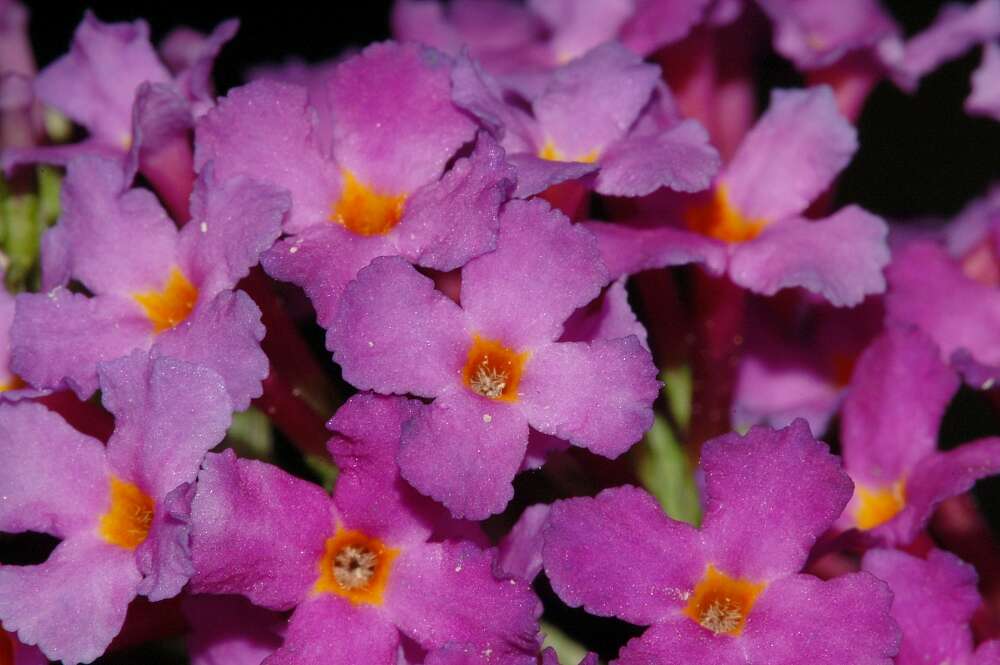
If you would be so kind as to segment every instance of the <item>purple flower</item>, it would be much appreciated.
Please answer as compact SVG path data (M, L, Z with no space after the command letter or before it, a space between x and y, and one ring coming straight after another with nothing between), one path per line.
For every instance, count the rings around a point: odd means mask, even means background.
M974 650L972 632L968 623L982 600L976 588L977 576L974 568L949 552L931 549L925 560L897 550L870 550L864 557L861 568L888 583L893 593L892 615L902 631L902 639L895 665L924 665L930 663L946 663L950 665L988 665L1000 659L1000 641L987 641Z
M710 0L640 0L636 2L624 2L620 0L533 0L526 4L502 0L496 1L456 0L446 3L417 0L397 0L392 17L393 32L399 40L426 43L457 55L464 47L493 74L528 75L568 62L603 43L617 39L640 55L648 55L661 47L684 38L702 20Z
M886 285L881 271L889 260L884 221L854 205L818 221L802 217L809 205L828 188L858 147L854 128L839 114L831 90L824 86L803 90L778 90L773 93L770 108L747 135L731 161L721 171L710 194L694 197L672 194L646 215L668 220L670 225L587 223L588 227L597 234L603 257L613 277L652 268L698 262L714 274L726 273L735 283L759 294L771 295L784 288L801 287L818 294L836 306L858 305L866 295L883 291Z
M866 532L869 541L891 545L906 545L916 537L941 501L966 491L980 478L1000 472L1000 437L991 437L968 443L948 452L937 452L937 440L941 417L960 383L955 372L941 361L937 347L919 330L892 326L867 349L856 366L842 414L841 437L845 468L855 482L854 496L840 520L841 527L851 526Z
M774 24L774 46L777 51L792 61L800 69L807 70L830 66L854 51L875 49L882 40L897 36L899 30L892 18L882 9L879 0L849 0L833 4L825 0L756 0L758 4ZM872 71L877 70L873 62Z
M620 196L642 196L662 187L691 193L708 187L720 161L703 128L694 121L682 121L660 79L660 70L616 42L600 46L541 77L538 92L530 98L531 114L506 101L503 87L468 58L461 58L453 74L455 102L477 116L481 122L499 137L518 170L517 197L528 197L560 182L595 173L594 189L601 194Z
M192 573L188 544L189 490L204 454L222 439L230 420L231 406L220 377L212 370L169 358L153 358L139 352L101 366L100 381L105 407L116 416L116 428L106 448L101 442L76 432L59 416L34 403L0 404L0 450L5 461L0 468L0 531L12 533L31 531L48 533L63 540L40 566L0 566L0 620L26 644L37 644L50 659L70 663L89 662L101 654L122 627L128 603L139 593L154 601L177 595Z
M898 323L917 327L934 340L944 358L960 369L968 382L976 386L991 386L1000 375L1000 291L995 286L982 283L967 276L960 265L938 244L923 240L910 243L895 252L892 262L886 272L889 287L886 299L887 318ZM950 238L954 247L965 245L957 234ZM991 242L987 237L987 247L992 253Z
M595 298L607 280L591 235L540 201L510 201L502 211L497 250L469 262L462 270L461 307L433 288L433 282L398 257L377 258L347 288L326 340L347 381L361 389L387 393L406 393L434 399L404 430L399 460L402 475L420 491L444 503L457 517L482 518L502 510L514 493L510 483L525 458L529 427L613 458L631 447L652 423L651 406L659 388L650 354L635 336L589 342L557 342L571 313Z
M971 114L987 116L1000 122L1000 42L995 41L984 45L981 66L972 74L972 90L965 103L965 110Z
M290 84L261 80L235 90L198 124L196 136L196 166L214 159L219 175L247 174L290 190L293 206L284 228L292 234L264 257L264 267L272 277L302 285L313 302L321 325L327 325L344 286L376 256L400 255L417 264L439 270L453 270L472 257L494 249L498 208L512 187L513 174L500 149L487 135L477 138L474 122L451 102L449 73L453 64L446 55L425 47L388 43L375 45L336 66L324 85L331 117L316 122L307 89ZM445 170L460 151L475 140L474 149ZM332 143L322 141L323 134L332 134Z
M20 163L42 162L63 164L80 155L95 155L113 158L127 158L128 181L142 160L150 160L151 171L157 172L169 162L176 166L177 150L186 154L187 161L181 163L189 169L190 153L187 138L195 113L200 113L211 104L213 95L210 76L212 62L220 49L235 34L238 22L230 21L220 24L204 44L199 57L193 58L189 67L174 77L163 64L149 41L149 27L142 19L131 23L103 23L88 11L76 31L70 51L40 72L35 79L35 93L42 102L60 111L88 130L89 137L79 144L6 151L3 156L3 169L8 170Z
M880 302L871 297L855 308L837 308L799 291L788 298L756 298L750 301L741 351L739 371L734 389L732 420L737 429L760 423L780 428L798 417L805 418L816 435L823 433L839 408L857 358L882 328L884 313Z
M350 399L329 424L338 433L328 446L341 472L331 500L322 489L264 463L237 459L231 451L206 457L192 508L192 550L196 572L191 585L197 593L240 593L259 606L279 611L294 608L283 646L268 660L268 664L332 662L395 665L402 635L430 651L452 642L474 644L480 651L535 653L537 601L526 582L495 577L491 569L495 554L465 541L435 539L455 528L445 512L401 481L394 462L403 424L414 415L417 405L414 401L365 394Z
M97 388L97 364L141 348L211 367L223 377L236 409L245 409L251 398L260 394L260 383L267 374L267 360L258 345L264 334L256 305L244 293L231 290L276 238L289 203L286 193L244 178L217 179L210 168L203 171L192 197L193 220L179 232L149 190L129 189L119 165L99 158L81 158L71 163L62 189L62 215L58 224L44 235L42 255L44 293L18 295L12 331L12 368L27 382L39 388L54 388L64 381L84 400ZM70 280L78 280L94 297L68 289Z
M959 56L977 44L987 42L1000 36L1000 0L980 0L972 5L953 3L944 6L930 27L905 41L899 38L889 39L880 45L879 54L884 65L897 85L909 92L915 90L921 78L945 62Z
M616 663L624 665L684 662L792 664L807 661L816 664L890 665L898 644L898 630L889 615L891 596L886 585L867 573L853 573L826 582L800 572L815 541L834 522L851 495L851 481L823 445L813 440L804 421L797 421L782 431L754 428L744 437L730 434L706 443L701 458L707 499L703 526L699 529L665 516L655 499L642 490L628 486L606 490L595 497L558 501L552 508L543 553L545 569L557 594L571 606L583 606L589 612L651 627L623 648Z

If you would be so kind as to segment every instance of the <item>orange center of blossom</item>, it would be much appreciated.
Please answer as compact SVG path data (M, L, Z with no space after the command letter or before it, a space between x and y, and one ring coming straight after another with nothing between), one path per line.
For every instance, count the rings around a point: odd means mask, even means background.
M599 151L594 149L587 153L573 158L568 158L567 155L557 148L552 140L548 139L538 153L539 158L550 161L573 161L587 163L594 163L598 159Z
M356 604L381 605L388 580L391 564L399 553L398 549L386 547L380 540L369 537L360 531L339 529L326 541L324 553L319 563L319 576L314 587L315 592L337 594Z
M762 583L755 583L742 579L733 579L709 564L703 577L696 586L687 604L683 610L683 614L717 635L724 634L736 637L740 635L753 605L766 585Z
M156 333L160 333L177 325L187 318L195 306L198 296L198 290L184 275L177 267L172 268L165 287L160 292L155 290L134 294L134 298L142 307L147 317L153 324Z
M751 240L761 232L766 224L764 220L747 219L733 206L725 186L720 184L715 188L711 199L703 203L690 207L684 214L686 224L693 231L725 242L736 243Z
M0 382L0 393L12 390L20 389L26 387L27 384L16 374L11 374L11 376L6 382Z
M860 530L869 530L887 522L897 515L905 507L905 484L902 479L887 487L872 489L857 484L857 496L858 500L854 512L855 522Z
M496 341L482 338L478 335L474 335L463 372L464 383L472 391L484 397L507 402L515 402L518 398L517 388L523 368L528 358L529 353L518 353Z
M344 179L341 196L335 205L330 219L357 234L365 236L381 235L389 232L402 218L406 195L391 195L378 192L360 181L349 171L343 170Z
M153 517L154 509L154 501L133 484L111 476L110 480L111 508L101 516L99 523L99 533L108 542L127 549L134 549L147 538Z

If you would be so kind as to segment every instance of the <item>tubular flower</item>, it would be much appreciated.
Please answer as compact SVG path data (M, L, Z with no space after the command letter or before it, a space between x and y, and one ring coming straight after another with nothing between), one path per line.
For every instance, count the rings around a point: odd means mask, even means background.
M451 103L449 75L452 64L446 55L425 47L387 43L372 46L333 67L323 86L332 118L317 120L306 87L264 80L236 89L197 125L195 162L198 167L213 159L220 175L244 174L289 189L293 206L283 229L291 234L266 255L262 263L271 276L301 285L313 301L321 325L327 325L344 286L376 256L400 255L417 264L439 270L452 270L495 246L497 210L513 186L513 174L501 150L487 135L476 136L475 123ZM464 146L476 142L471 154L459 155Z
M353 397L329 424L337 433L328 446L341 472L331 500L322 489L261 462L236 459L231 451L207 456L193 503L192 551L197 572L191 583L197 593L241 593L256 605L278 611L294 608L283 645L267 663L345 662L395 665L403 635L429 651L453 642L474 644L479 651L534 653L537 601L525 582L492 574L494 554L463 540L434 541L433 534L452 530L451 519L440 508L401 482L394 461L403 425L418 406L409 400L367 394Z
M105 405L115 416L117 426L107 445L75 431L59 416L34 403L0 404L0 446L5 462L0 468L0 532L40 531L62 539L46 562L34 566L0 566L0 620L26 644L37 644L49 659L72 663L88 662L101 655L122 626L127 606L137 593L156 601L177 595L192 573L188 542L190 491L203 455L222 439L230 420L230 403L220 377L211 370L168 358L152 358L139 351L100 367L100 383Z
M818 294L835 306L857 305L867 295L885 291L882 269L888 262L887 227L881 219L856 206L849 206L822 220L806 220L802 215L810 204L829 187L857 149L855 129L838 113L831 89L822 86L804 90L775 90L768 110L747 135L730 162L724 166L709 194L686 197L678 194L661 199L656 208L644 214L668 219L670 226L642 222L626 225L591 222L586 225L597 235L603 257L613 277L653 268L697 262L714 274L727 274L733 282L757 294L772 295L783 288L800 287Z
M855 482L855 494L840 521L840 526L859 528L872 541L892 546L908 544L916 537L941 501L966 491L979 479L1000 472L1000 437L990 437L967 443L947 452L937 452L937 439L942 417L959 384L957 374L941 361L937 347L920 330L893 326L870 346L858 361L843 409L841 435L845 468Z
M530 96L530 114L505 100L503 86L466 57L460 59L453 73L455 103L477 116L483 124L498 136L518 171L517 197L529 197L561 182L595 173L594 189L601 194L634 197L648 194L661 187L689 193L707 188L718 169L719 157L703 128L694 121L682 121L660 80L660 70L619 44L612 42L599 46L545 75L538 91Z
M349 285L326 340L348 381L362 389L388 393L409 393L436 400L419 411L404 431L399 460L402 475L420 491L444 503L457 517L482 518L502 510L514 493L510 483L525 458L530 427L612 458L630 447L652 423L651 406L659 388L650 354L634 335L590 342L557 342L570 315L598 295L606 277L591 236L540 201L511 201L503 209L497 250L469 262L462 270L461 307L433 288L433 283L399 258L378 258ZM557 263L550 259L557 251L564 258Z
M832 524L850 498L851 481L823 445L815 441L801 419L782 431L753 428L746 436L728 435L706 443L701 460L707 498L704 522L700 529L668 518L649 494L628 486L605 490L594 498L569 499L553 504L544 536L543 563L555 591L569 605L651 627L623 648L616 664L711 662L722 665L747 663L792 664L806 659L819 665L846 663L890 665L898 644L897 628L889 615L891 596L886 585L867 573L850 574L825 582L800 572L816 539Z
M127 188L121 169L110 161L84 157L71 163L62 194L64 214L43 239L43 283L47 293L19 295L12 330L12 368L26 381L38 388L54 388L64 381L82 398L89 397L97 387L97 364L139 348L209 366L223 376L236 409L245 409L251 398L260 394L260 383L267 373L267 360L259 346L264 334L257 307L244 293L231 290L257 261L260 253L274 242L289 204L287 194L244 178L218 181L210 168L202 172L191 200L194 219L178 232L150 191ZM71 290L70 280L78 280L93 296Z

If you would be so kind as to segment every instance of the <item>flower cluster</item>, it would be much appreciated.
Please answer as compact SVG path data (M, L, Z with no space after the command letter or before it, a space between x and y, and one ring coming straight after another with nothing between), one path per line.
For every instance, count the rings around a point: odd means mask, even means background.
M884 79L911 93L939 64L984 45L964 110L1000 120L1000 0L948 7L923 31L908 37L876 0L528 0L397 0L391 18L395 38L322 63L248 69L247 82L218 95L211 75L217 55L238 33L238 20L225 21L209 34L179 28L155 49L146 22L106 23L87 12L66 54L37 72L27 37L27 11L14 0L0 0L0 145L2 149L0 360L0 665L78 664L184 636L186 662L202 665L467 665L728 664L983 665L1000 662L1000 551L969 492L978 480L1000 473L1000 429L986 425L955 442L942 436L952 404L972 398L986 416L1000 401L1000 185L950 219L914 228L836 198L837 179L861 148L855 123L873 86ZM773 90L758 110L753 53L769 48L792 63L804 85ZM586 634L588 620L623 638Z

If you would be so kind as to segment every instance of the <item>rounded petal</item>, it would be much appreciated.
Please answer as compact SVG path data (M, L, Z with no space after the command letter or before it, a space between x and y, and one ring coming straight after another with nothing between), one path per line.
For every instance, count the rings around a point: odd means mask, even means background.
M541 432L559 437L608 457L615 457L623 453L642 437L653 421L652 405L659 392L660 385L656 378L657 371L649 351L643 347L634 335L624 338L589 342L565 342L546 345L533 352L519 386L519 396L530 425Z
M527 198L543 192L552 186L566 181L579 179L597 171L599 167L596 163L568 162L543 159L528 153L511 154L509 161L515 166L517 174L517 186L514 192L514 198Z
M94 536L87 534L65 540L52 553L45 563L32 566L0 566L0 619L6 629L16 633L23 643L38 646L49 659L73 663L90 662L102 654L123 625L128 605L135 595L140 576L131 551L105 542Z
M287 610L301 602L317 578L317 565L321 558L325 541L334 528L329 499L320 487L294 477L276 467L254 460L238 460L230 449L221 454L209 454L205 460L192 506L192 553L196 573L191 582L194 593L240 593L257 605L277 610Z
M931 663L962 662L974 649L969 621L982 600L976 588L977 578L975 568L948 552L933 549L924 560L898 550L869 550L864 557L861 568L888 583L893 594L892 615L903 633L897 663Z
M30 531L42 532L61 537L96 527L98 519L108 505L108 470L103 443L77 432L59 416L36 403L24 401L14 405L0 403L0 456L4 461L0 468L0 531L11 533Z
M259 665L283 644L281 634L287 621L280 615L255 606L239 596L196 595L185 598L181 607L191 627L191 633L185 638L192 665Z
M734 248L728 273L735 283L757 293L772 295L785 288L800 287L819 294L835 306L853 306L861 303L867 295L883 292L887 286L881 270L889 263L890 255L886 240L888 228L882 219L856 206L849 206L822 220L788 219L765 229L761 235Z
M379 609L363 604L356 605L333 594L324 593L309 599L298 606L290 620L282 647L266 660L267 665L314 665L318 663L362 663L373 665L398 665L399 632L385 617Z
M482 519L503 510L513 496L512 481L524 458L528 440L528 423L517 406L490 400L463 388L445 393L430 405L422 408L404 429L399 459L401 475L419 491L444 504L456 518Z
M536 504L526 508L506 536L502 538L498 548L498 566L507 574L531 582L542 570L543 527L547 524L550 510L550 506L546 504Z
M334 163L326 157L315 135L316 129L310 112L307 88L263 79L234 89L196 124L195 165L199 172L207 162L213 161L216 175L224 180L237 175L245 175L290 191L292 208L285 224L286 231L296 232L315 224L327 224L340 191L340 176Z
M231 403L228 408L237 411L247 409L251 399L262 395L261 383L269 372L269 363L260 345L265 333L260 310L250 297L243 291L221 291L208 302L202 302L182 324L157 336L152 350L154 356L169 356L211 369L222 378Z
M573 607L583 606L588 612L602 616L615 616L640 625L653 624L678 611L706 568L700 533L690 525L670 519L648 492L629 486L605 490L593 498L577 498L558 502L552 506L548 524L544 532L543 563L554 590L564 602Z
M229 400L221 379L213 370L171 358L151 358L147 352L137 351L130 355L101 365L100 371L103 404L115 417L115 430L108 443L108 461L116 474L136 484L155 500L161 499L178 486L195 480L204 455L223 439L231 419Z
M114 293L128 298L135 292L159 290L177 259L177 233L175 225L166 214L153 193L143 189L129 189L121 165L116 161L87 157L71 161L62 189L58 239L63 245L70 275L79 280L92 292L99 295ZM52 251L52 243L46 243L46 250Z
M385 611L399 629L426 649L438 648L450 642L460 641L484 646L497 645L520 648L527 652L537 648L537 616L540 612L540 604L526 581L494 576L493 569L495 550L484 551L467 542L430 543L405 549L394 562L386 592Z
M774 90L768 110L746 136L730 162L723 170L719 180L728 190L733 205L746 218L779 221L802 213L816 197L824 191L850 160L857 148L856 131L839 112L832 90L824 85L804 90Z
M431 398L457 383L470 341L461 310L456 304L434 288L432 280L420 274L401 257L380 257L363 269L345 291L340 307L328 331L327 345L333 352L335 361L342 366L344 379L360 389L388 393L409 393Z
M602 286L609 281L598 254L595 240L589 232L571 224L566 217L539 200L508 202L502 212L497 249L468 263L462 271L461 302L473 326L485 336L501 340L510 347L519 349L554 340L559 336L563 323L574 310L596 298ZM553 256L561 257L559 261L552 261Z
M683 39L702 19L710 3L709 0L646 0L637 4L637 9L621 29L619 37L625 45L643 55L649 55L663 46Z
M420 403L414 400L363 393L354 396L342 406L328 424L328 428L334 433L327 446L339 473L334 489L333 500L345 525L397 547L427 541L437 523L451 518L440 507L418 493L401 478L396 461L403 427L417 413Z
M136 563L143 578L138 587L138 593L155 602L177 596L194 573L190 547L190 520L191 504L194 494L194 483L184 483L173 490L157 503L148 537L136 550Z
M874 341L862 355L855 366L850 389L844 405L841 426L841 438L845 467L856 481L878 487L890 485L906 476L919 461L936 450L940 424L946 408L959 387L958 377L941 359L937 346L916 328L891 327L882 336Z
M709 187L720 166L720 158L717 150L709 144L708 134L700 124L693 120L688 120L654 135L633 136L613 144L601 158L595 189L599 193L612 196L644 196L662 187L666 187L679 192L697 192Z
M152 341L153 326L136 303L116 296L101 296L92 298L60 288L44 294L22 294L18 296L14 320L11 329L12 358L11 369L29 383L37 387L56 388L65 380L81 399L88 399L98 387L97 364L123 356L137 348L148 348Z
M781 665L799 665L805 659L815 665L891 665L899 643L899 630L889 613L892 596L887 584L867 573L852 573L827 581L806 575L793 575L771 583L753 606L744 630L743 641L747 661Z
M758 581L767 581L797 572L802 568L816 539L833 524L852 496L853 484L826 446L813 438L805 421L799 419L780 431L756 426L744 436L729 434L708 442L703 449L701 463L705 478L706 511L702 531L709 550L708 561L728 575Z
M186 275L199 286L199 292L203 296L234 287L259 261L260 255L271 247L280 235L282 222L291 206L291 201L287 192L274 186L239 176L224 180L216 177L213 166L204 165L191 196L191 221L180 231L180 251Z
M393 193L412 193L424 184L438 178L446 165L460 147L474 138L475 124L451 102L451 59L436 50L416 44L399 44L388 42L370 46L359 54L344 61L336 68L330 80L328 94L335 110L333 150L340 165L374 188Z
M728 249L724 243L700 234L667 226L652 228L640 228L619 224L589 221L582 224L596 236L602 259L608 269L611 278L615 279L650 269L700 262L711 274L722 274L728 261Z
M659 665L663 664L678 665L689 663L711 663L715 665L744 665L748 662L743 652L741 640L735 639L728 635L716 635L683 615L678 614L666 621L655 625L645 631L643 635L628 642L612 665Z
M441 179L417 190L407 202L404 216L395 235L400 254L419 265L443 271L458 269L472 258L493 250L496 244L499 208L513 189L516 177L514 168L506 161L503 149L488 134L480 133L475 148L469 157L460 159Z

